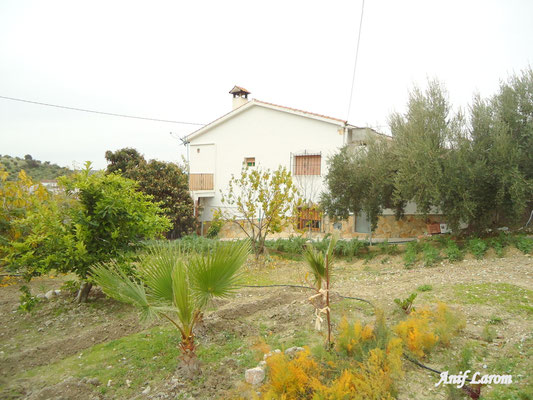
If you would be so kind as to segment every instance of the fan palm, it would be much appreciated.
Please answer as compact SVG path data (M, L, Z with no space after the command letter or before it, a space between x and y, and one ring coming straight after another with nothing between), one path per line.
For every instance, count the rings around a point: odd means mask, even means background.
M331 270L334 259L334 251L338 238L335 234L330 241L328 247L324 253L317 250L309 243L304 253L304 258L309 269L314 277L315 289L318 293L310 298L316 309L316 328L320 331L322 318L320 316L321 313L326 312L328 329L327 344L328 350L331 346L331 325L329 303L329 297Z
M107 295L120 301L132 304L140 308L142 318L162 317L171 322L181 334L180 348L182 353L181 358L186 371L193 376L199 369L193 330L202 315L202 311L213 297L229 297L238 287L241 268L251 250L248 242L218 244L207 256L193 255L185 255L180 249L167 246L155 246L150 249L138 268L138 281L129 277L116 266L100 265L94 268L92 274L93 281L98 284Z

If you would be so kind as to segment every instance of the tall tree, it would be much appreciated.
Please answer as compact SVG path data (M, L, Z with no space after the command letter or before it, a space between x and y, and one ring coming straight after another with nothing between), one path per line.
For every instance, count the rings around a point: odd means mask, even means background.
M87 280L91 270L96 264L113 260L122 260L139 245L142 240L156 237L168 229L170 224L167 218L161 215L159 207L150 201L150 197L136 190L136 182L116 174L92 173L88 162L85 169L70 177L62 177L60 181L72 202L66 208L52 199L41 203L39 208L20 221L21 226L27 228L30 232L22 241L13 243L9 261L13 265L25 268L28 276L37 275L53 269L63 272L74 272L82 282L77 301L86 301L92 284Z
M108 162L107 173L118 172L128 178L136 180L139 184L139 190L153 197L153 201L158 203L163 209L165 214L172 223L172 227L165 235L170 239L175 239L192 232L196 226L196 220L194 214L194 205L188 190L188 177L184 168L174 163L151 160L147 162L142 154L131 148L124 148L115 152L107 151L105 156Z

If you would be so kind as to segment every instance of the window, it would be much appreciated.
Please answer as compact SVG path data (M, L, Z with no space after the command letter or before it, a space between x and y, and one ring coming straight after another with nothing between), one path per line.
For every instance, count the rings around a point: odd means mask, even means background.
M321 155L319 154L310 155L304 154L306 155L295 155L294 160L293 175L321 175Z
M248 167L254 167L255 165L255 157L246 157L244 160L244 164Z
M299 231L300 230L318 232L320 232L321 224L321 214L319 210L314 207L310 208L306 207L298 207L298 219L297 223Z

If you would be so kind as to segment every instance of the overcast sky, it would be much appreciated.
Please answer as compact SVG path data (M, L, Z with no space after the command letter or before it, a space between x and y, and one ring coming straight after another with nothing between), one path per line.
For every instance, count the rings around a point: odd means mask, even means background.
M346 119L362 1L175 1L54 1L0 0L0 95L48 103L108 112L199 123L207 123L231 110L231 96L228 92L235 84L248 88L257 99ZM357 125L369 125L388 133L387 120L392 111L403 111L410 89L416 84L423 87L428 78L438 78L446 84L453 105L465 107L476 90L486 97L496 92L500 80L533 64L533 1L428 1L366 0L355 85L349 121ZM96 168L105 168L105 151L128 147L136 148L147 157L179 162L184 151L177 138L195 130L195 126L128 119L52 108L0 99L0 154L23 156L27 154L65 166L93 161Z

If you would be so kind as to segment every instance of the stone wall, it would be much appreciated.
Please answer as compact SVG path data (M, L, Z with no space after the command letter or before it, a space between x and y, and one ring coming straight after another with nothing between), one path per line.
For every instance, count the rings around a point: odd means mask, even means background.
M427 223L439 223L443 221L443 215L431 215L426 218L420 215L406 215L398 221L394 216L386 215L379 218L377 227L373 234L373 238L381 239L402 238L415 238L427 234ZM333 222L328 217L324 217L321 232L302 232L298 231L291 225L279 233L271 234L267 237L271 239L280 238L284 238L294 235L299 235L304 234L312 238L320 238L327 234L339 233L340 237L345 239L356 238L366 238L369 234L354 232L355 220L356 216L351 216L346 220ZM219 238L245 238L246 236L242 229L234 223L227 223L222 227ZM203 229L203 233L205 236L210 222L205 222Z

